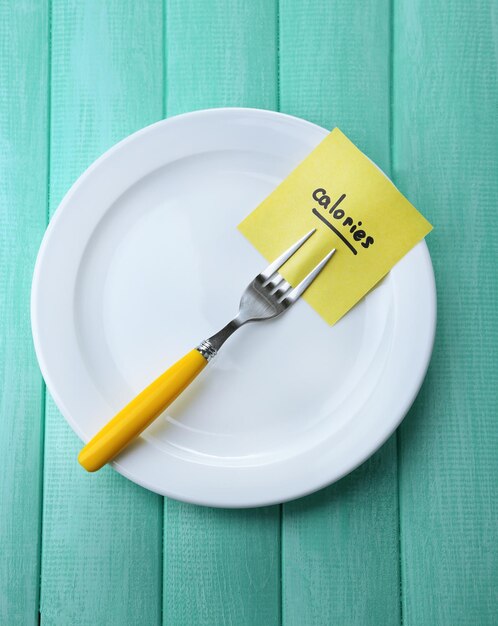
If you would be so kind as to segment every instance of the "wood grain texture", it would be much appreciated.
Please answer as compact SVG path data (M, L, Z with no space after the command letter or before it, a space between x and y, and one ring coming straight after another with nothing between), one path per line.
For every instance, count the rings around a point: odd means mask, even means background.
M166 0L166 58L167 62L166 75L166 111L169 116L202 108L229 106L242 106L275 109L277 104L277 0L188 0Z
M51 401L47 400L41 600L41 624L68 625L159 624L161 620L162 547L162 498L138 487L108 468L94 475L86 474L75 460L81 445ZM86 2L54 0L52 16L52 74L50 192L51 213L76 177L100 154L121 138L161 117L163 104L162 81L163 68L162 19L163 9L160 0L143 3L119 0L94 0Z
M40 544L43 393L42 381L32 346L29 313L29 298L32 270L40 241L46 225L47 203L46 183L47 177L46 159L48 130L47 101L48 57L48 11L44 3L34 1L16 4L4 2L0 4L0 240L0 578L0 624L38 624L39 550Z
M392 438L374 457L355 472L335 485L312 496L283 506L282 562L282 613L284 626L353 625L394 625L400 622L396 440ZM327 3L303 3L298 0L282 0L280 7L280 100L282 110L314 121L328 128L338 126L388 173L390 162L390 5L388 1L372 3L337 0Z
M498 518L498 397L495 390L498 371L497 311L498 217L498 66L497 47L498 4L493 0L448 5L434 0L402 0L396 4L394 27L394 171L397 184L436 226L428 241L432 256L438 289L438 329L432 362L426 383L411 413L400 429L401 454L400 482L402 577L404 625L430 624L449 626L476 624L482 626L498 624L498 561L497 546Z
M345 0L334 0L327 2L305 3L298 0L280 0L279 38L280 68L279 75L280 95L280 111L304 118L327 128L338 126L372 159L387 172L390 166L390 4L388 0L349 2Z
M201 626L272 626L280 623L280 524L279 507L256 510L227 511L203 508L168 500L165 507L164 566L164 626L183 626L194 624ZM225 0L217 2L169 0L166 9L166 113L172 115L191 110L216 106L250 106L274 109L277 105L277 80L276 3L263 0L253 2Z
M194 506L166 499L165 508L164 615L164 626L184 625L209 626L227 625L270 626L279 624L280 592L280 527L278 521L278 507L247 510L223 510Z

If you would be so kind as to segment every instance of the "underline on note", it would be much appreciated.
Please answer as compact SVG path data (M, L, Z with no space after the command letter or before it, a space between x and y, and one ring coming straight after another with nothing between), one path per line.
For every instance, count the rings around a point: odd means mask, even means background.
M315 215L327 226L347 245L354 255L357 255L357 251L352 245L344 236L341 232L336 229L325 217L320 214L316 208L313 208L312 211L314 215Z

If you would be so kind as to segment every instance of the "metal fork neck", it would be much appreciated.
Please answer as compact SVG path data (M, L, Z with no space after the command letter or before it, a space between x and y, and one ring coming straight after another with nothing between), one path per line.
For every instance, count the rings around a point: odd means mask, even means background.
M196 349L209 361L214 357L225 342L238 328L244 324L248 320L242 320L237 316L219 331L203 342Z
M208 339L209 342L217 352L225 342L242 324L242 323L237 317L231 321L219 331Z

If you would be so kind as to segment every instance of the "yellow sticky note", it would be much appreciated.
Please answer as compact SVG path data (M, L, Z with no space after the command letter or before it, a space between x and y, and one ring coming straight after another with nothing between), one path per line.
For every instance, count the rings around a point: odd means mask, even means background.
M242 233L268 260L272 260L314 227L318 232L286 263L281 273L294 287L333 246L338 251L302 297L330 324L334 324L383 278L402 257L431 231L432 226L365 155L336 127L238 227Z

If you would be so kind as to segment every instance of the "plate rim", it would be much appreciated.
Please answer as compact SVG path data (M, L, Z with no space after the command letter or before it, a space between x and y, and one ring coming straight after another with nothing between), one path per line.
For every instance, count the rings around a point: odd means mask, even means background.
M59 204L44 234L37 256L33 274L30 305L31 309L31 325L35 351L41 372L50 394L65 419L72 429L84 442L88 439L80 429L78 423L73 420L50 375L49 368L44 357L40 331L37 316L37 301L39 294L41 268L46 249L50 244L51 237L66 207L80 187L102 163L144 134L154 132L157 127L163 127L176 122L181 119L217 115L244 114L284 120L324 133L331 132L323 127L298 117L270 110L246 107L222 107L196 110L184 113L153 123L125 137L102 154L79 176L66 193ZM159 490L146 480L139 477L118 461L111 463L114 469L135 483L161 495L204 506L231 508L244 508L264 506L296 499L317 491L337 481L354 470L379 449L398 427L411 407L420 390L428 369L435 339L437 314L437 295L433 267L427 245L423 239L415 248L424 248L423 258L431 281L430 290L427 294L431 310L424 351L421 355L421 366L410 394L404 394L404 401L396 419L390 423L391 428L382 431L377 439L364 454L357 455L345 470L334 474L331 479L329 474L321 481L315 482L307 489L302 489L287 497L262 497L258 500L232 502L219 498L194 498L169 490Z

